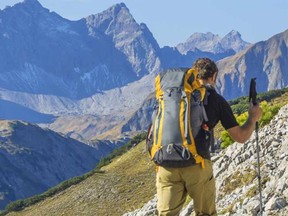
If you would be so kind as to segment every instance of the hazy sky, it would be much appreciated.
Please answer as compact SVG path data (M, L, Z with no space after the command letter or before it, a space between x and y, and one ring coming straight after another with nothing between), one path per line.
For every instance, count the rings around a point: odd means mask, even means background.
M184 42L192 33L199 32L211 32L219 35L223 37L232 30L236 30L240 32L244 40L254 43L262 40L266 40L270 37L287 29L288 29L288 0L193 0L94 0L38 0L43 6L59 14L63 17L72 20L77 20L92 14L96 14L104 10L117 3L124 2L137 22L146 24L161 47L165 45L174 46L181 42ZM13 5L24 0L0 0L0 9L4 8L8 5Z

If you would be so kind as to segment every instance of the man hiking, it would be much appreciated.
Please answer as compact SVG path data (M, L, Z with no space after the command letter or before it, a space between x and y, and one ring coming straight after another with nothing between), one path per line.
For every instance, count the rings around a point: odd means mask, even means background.
M182 208L188 194L194 200L194 209L197 216L204 215L209 216L213 216L217 215L215 202L216 194L215 181L213 175L213 170L210 155L210 143L211 136L208 136L219 121L235 141L242 143L247 141L255 129L255 123L262 117L262 110L258 104L254 106L250 104L248 112L249 115L247 121L241 126L239 126L227 101L216 92L214 88L218 71L216 64L208 58L199 58L191 68L197 71L197 75L199 83L206 88L205 98L203 104L206 114L205 116L206 120L199 130L195 132L192 127L193 136L195 140L196 154L191 154L194 159L190 160L190 153L184 150L189 148L187 146L180 151L180 158L186 158L188 162L193 160L196 163L183 166L175 166L170 162L164 163L163 159L167 153L171 155L178 151L175 144L169 144L164 148L157 147L158 139L162 139L162 145L167 136L172 136L173 130L170 130L169 133L165 131L155 134L159 128L172 127L178 121L170 121L170 125L167 126L168 119L161 122L161 118L168 118L169 110L172 107L171 102L165 106L165 101L175 99L178 90L182 96L176 104L180 104L180 109L184 110L187 103L187 95L179 88L170 89L165 91L156 86L156 92L159 90L158 97L162 97L163 103L160 108L157 115L159 121L154 124L154 143L155 149L152 148L152 157L157 165L157 177L156 181L158 201L157 206L158 214L162 216L164 215L177 216ZM168 76L167 73L155 81L161 83ZM186 114L180 114L179 120L186 122ZM180 122L181 133L186 133L184 126ZM192 123L195 116L193 118L193 107L191 108L191 120L188 118ZM182 78L182 80L189 81L189 79ZM171 77L176 79L174 73ZM181 106L182 100L186 100ZM159 149L165 149L162 153ZM183 74L187 74L187 69ZM199 163L196 162L199 158Z

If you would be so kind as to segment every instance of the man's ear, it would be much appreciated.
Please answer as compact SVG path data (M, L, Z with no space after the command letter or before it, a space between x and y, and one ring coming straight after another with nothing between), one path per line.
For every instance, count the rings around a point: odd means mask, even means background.
M219 72L215 72L213 76L213 81L216 82L217 77L218 73Z

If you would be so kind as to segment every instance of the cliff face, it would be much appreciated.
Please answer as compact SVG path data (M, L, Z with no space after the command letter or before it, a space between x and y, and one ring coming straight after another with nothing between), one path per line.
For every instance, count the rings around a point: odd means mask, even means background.
M45 8L36 0L27 0L7 8L0 12L0 34L1 32L0 43L1 48L0 53L1 58L0 63L1 70L0 87L12 91L18 91L33 94L45 94L58 96L62 96L75 99L86 97L104 90L110 89L121 86L138 79L136 74L130 64L126 59L126 55L116 48L113 40L107 35L96 28L91 28L89 18L76 21L71 21L63 18L57 14ZM116 17L120 16L125 8L124 4L117 13L110 14L112 20L121 25L121 18L118 23ZM121 17L131 17L129 11ZM131 30L136 26L131 24Z
M265 92L274 89L280 89L286 87L288 84L288 71L283 68L288 68L288 30L287 30L272 37L268 40L260 42L250 46L245 50L233 56L218 61L217 64L219 71L217 86L221 94L222 94L228 99L232 99L242 95L247 95L249 90L249 82L252 77L257 77L258 89L259 92Z

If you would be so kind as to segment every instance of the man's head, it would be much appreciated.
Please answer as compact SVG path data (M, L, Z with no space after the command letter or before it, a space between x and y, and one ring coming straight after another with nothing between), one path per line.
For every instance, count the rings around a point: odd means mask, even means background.
M192 68L197 69L199 73L198 78L205 80L208 80L209 78L216 79L216 76L218 72L218 69L215 63L215 62L208 58L200 58L196 60L192 66Z

